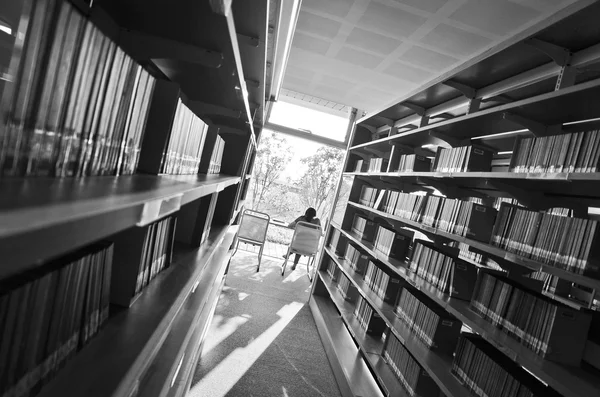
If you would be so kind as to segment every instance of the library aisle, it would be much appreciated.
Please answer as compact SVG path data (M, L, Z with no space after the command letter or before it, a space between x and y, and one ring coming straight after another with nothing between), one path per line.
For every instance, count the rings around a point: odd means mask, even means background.
M260 272L256 273L257 255L239 250L231 262L229 273L204 343L202 353L188 397L282 396L297 397L309 396L338 397L340 394L308 305L310 286L305 267L299 266L295 272L287 271L284 278L279 273L281 260L263 257Z

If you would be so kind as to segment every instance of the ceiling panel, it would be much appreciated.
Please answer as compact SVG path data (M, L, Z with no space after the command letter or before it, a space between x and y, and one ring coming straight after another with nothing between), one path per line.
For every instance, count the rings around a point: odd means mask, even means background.
M411 91L509 39L515 34L539 23L577 0L303 0L286 72L283 87L371 112L407 95Z

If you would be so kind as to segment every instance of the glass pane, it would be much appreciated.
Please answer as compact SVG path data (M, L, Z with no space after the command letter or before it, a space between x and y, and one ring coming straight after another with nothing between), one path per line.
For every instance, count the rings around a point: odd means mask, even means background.
M304 131L331 139L343 142L347 131L349 119L349 115L343 117L301 106L283 101L277 101L273 106L270 117L269 122L280 125Z

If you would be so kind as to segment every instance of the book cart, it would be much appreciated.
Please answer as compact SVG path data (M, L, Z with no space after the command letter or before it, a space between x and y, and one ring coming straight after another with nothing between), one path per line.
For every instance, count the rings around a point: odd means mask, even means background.
M600 288L596 208L600 206L600 122L600 86L600 31L597 26L600 4L582 4L542 26L537 26L504 46L444 75L391 106L355 121L340 183L351 185L349 196L336 199L345 203L342 221L329 226L309 303L337 381L347 395L392 396L423 396L518 395L584 397L600 395L599 331L598 300Z
M0 79L0 286L0 395L55 396L181 396L187 393L224 280L232 242L245 199L259 136L264 122L268 1L235 2L235 22L230 1L174 1L167 7L160 1L142 1L22 0L1 7L13 32L2 32L2 62L10 60Z

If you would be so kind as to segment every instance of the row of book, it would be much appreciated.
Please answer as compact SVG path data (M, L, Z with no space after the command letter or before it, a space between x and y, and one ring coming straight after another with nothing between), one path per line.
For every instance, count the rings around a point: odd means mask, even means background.
M102 243L88 247L55 260L38 269L2 281L0 291L0 396L28 396L36 394L59 370L69 360L95 335L108 318L109 312L110 288L113 248L112 244Z
M598 234L598 224L596 220L571 217L572 210L559 208L543 212L534 211L514 204L514 200L497 200L499 212L491 206L482 205L472 201L451 199L439 196L411 194L390 190L385 193L380 207L384 212L452 234L463 236L499 247L522 256L543 262L569 271L596 277L600 272L600 266L595 242ZM355 231L368 240L369 220L356 220Z
M409 154L405 155L401 155L398 160L398 166L391 170L393 172L429 172L431 169L431 159L427 157L419 155L413 154Z
M356 215L353 220L352 228L352 232L356 233L359 237L368 241L373 241L373 239L375 232L376 223L362 216Z
M407 324L412 333L416 335L428 348L442 351L451 355L454 351L459 334L461 329L462 323L457 319L428 298L424 294L404 288L399 297L395 310L396 315Z
M6 86L0 106L0 174L7 176L80 176L134 174L136 168L155 80L67 1L44 1L35 3L32 9L27 33L14 83Z
M378 225L373 242L374 248L385 255L385 256L403 261L406 259L414 234L414 233L408 230L401 229L397 231Z
M365 283L376 295L384 301L392 304L395 303L396 299L401 288L401 283L400 278L388 272L388 268L384 266L379 267L374 261L368 261L368 263L364 276Z
M352 244L348 243L345 250L344 259L348 262L350 266L354 271L360 275L364 276L369 262L369 256L363 253Z
M446 253L426 241L416 240L414 245L412 258L409 263L409 270L442 292L456 298L466 300L470 300L477 277L477 269L474 265L456 258L457 252L453 254Z
M161 173L168 174L197 174L206 137L208 126L188 108L187 108L179 98L169 138L167 146L163 154L161 165Z
M533 137L525 138L520 136L516 138L509 168L510 172L548 173L577 172L589 173L598 171L600 156L600 134L597 129L588 131L541 137Z
M135 294L140 293L156 275L169 266L172 260L175 231L177 220L177 216L171 216L156 222L148 226L144 240L142 254L140 260L138 273L135 290Z
M378 196L378 189L364 185L361 188L361 193L358 202L363 205L371 207L374 207Z
M491 165L494 152L486 148L473 145L454 148L446 148L438 147L435 159L432 166L432 171L437 172L489 172L491 169Z
M388 333L382 355L401 384L412 397L439 396L441 393L438 386L428 373L419 364L416 360L394 334Z
M479 337L473 334L462 334L458 344L452 365L452 373L463 382L464 386L474 395L482 397L494 396L509 397L553 397L558 395L550 389L544 385L521 367Z
M600 266L598 262L598 244L595 244L599 232L598 221L590 219L575 218L529 210L525 208L507 204L502 204L492 233L491 244L524 257L530 258L568 271L597 277L600 272Z
M349 279L344 274L340 274L336 287L345 300L353 301L356 297L357 291L356 293L356 288L353 287Z
M333 281L337 281L339 268L335 262L329 258L327 265L327 273L331 279Z
M386 166L387 164L385 159L381 158L372 158L369 160L367 172L385 172L386 170Z
M489 322L544 358L572 365L579 365L588 333L591 320L589 314L570 308L539 293L526 289L517 282L496 274L481 272L471 303L471 309Z
M364 329L366 333L376 337L381 337L386 327L386 324L382 317L370 306L366 299L359 295L357 301L353 314L356 318L360 326Z
M208 171L207 174L219 174L220 172L222 159L225 146L225 141L218 135L212 154Z

